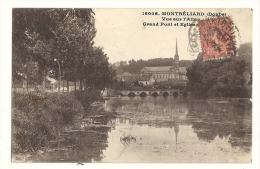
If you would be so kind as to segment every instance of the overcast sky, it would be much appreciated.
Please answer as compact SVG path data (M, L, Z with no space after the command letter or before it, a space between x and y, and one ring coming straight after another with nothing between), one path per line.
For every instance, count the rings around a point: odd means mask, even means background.
M165 16L169 18L198 18L205 19L208 12L214 13L219 12L225 13L231 17L240 32L235 34L237 38L236 40L238 44L248 42L252 42L252 13L250 9L188 9L115 9L93 9L95 13L97 34L95 40L95 45L103 47L105 52L109 58L109 62L112 63L119 61L127 61L133 59L137 60L141 59L145 60L153 58L165 58L174 57L175 53L176 37L178 40L178 49L180 60L186 60L195 59L196 55L192 56L188 51L188 35L189 27L175 26L150 26L144 27L143 22L153 23L162 22L162 12L204 12L204 17L192 16ZM160 16L150 15L142 15L142 12L154 12L159 12ZM191 23L191 21L188 22L184 21L179 21L179 23ZM177 23L177 22L171 21L167 23Z

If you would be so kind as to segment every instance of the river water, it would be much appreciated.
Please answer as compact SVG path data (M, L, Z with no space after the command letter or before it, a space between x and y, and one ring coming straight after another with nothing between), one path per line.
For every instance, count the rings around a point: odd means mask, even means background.
M52 150L35 156L30 160L33 162L79 162L85 163L90 162L116 162L120 163L125 162L133 162L138 163L143 162L162 163L166 162L175 163L213 163L218 162L227 163L246 163L251 162L252 130L252 105L250 101L241 99L231 100L192 100L181 96L177 97L166 97L160 96L156 97L149 96L145 97L127 97L113 98L106 100L104 104L97 105L97 109L100 108L110 112L117 112L117 116L102 117L98 118L86 119L78 125L78 130L64 132L63 138L59 145L53 145Z

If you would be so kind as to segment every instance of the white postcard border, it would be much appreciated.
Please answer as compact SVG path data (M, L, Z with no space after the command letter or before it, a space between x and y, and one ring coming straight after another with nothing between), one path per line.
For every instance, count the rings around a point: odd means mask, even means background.
M1 120L1 135L0 139L1 143L1 163L0 161L1 168L19 168L23 169L38 168L64 168L62 169L71 168L125 168L123 169L132 168L153 168L153 169L161 167L166 168L176 168L180 169L184 168L217 169L221 168L226 169L254 169L259 168L259 101L260 91L259 93L260 80L259 76L260 72L259 69L260 65L259 60L259 2L257 1L178 1L180 2L172 1L1 1L0 19L1 23L1 46L0 50L1 54L0 61L1 66L0 67L0 86L1 100L0 104ZM28 163L24 164L20 163L11 163L11 74L11 54L12 40L11 36L12 30L12 9L17 7L33 7L49 8L56 7L58 8L63 7L70 8L74 7L85 8L252 8L253 10L253 88L253 132L252 155L253 159L252 164L194 164L190 163L186 164L116 164L96 163L92 164L85 163L84 166L73 163L32 163Z

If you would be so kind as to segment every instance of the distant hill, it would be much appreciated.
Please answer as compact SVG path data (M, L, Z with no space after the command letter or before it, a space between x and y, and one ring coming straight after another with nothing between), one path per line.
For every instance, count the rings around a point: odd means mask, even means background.
M150 66L172 66L174 65L174 61L173 58L154 58L156 59L143 60L141 59L136 61L132 59L133 60L128 61L128 63L125 61L117 62L111 65L114 70L116 70L117 75L120 75L126 72L138 74L141 70L143 67ZM193 60L183 60L179 61L179 66L182 67L186 67L186 69L192 65Z

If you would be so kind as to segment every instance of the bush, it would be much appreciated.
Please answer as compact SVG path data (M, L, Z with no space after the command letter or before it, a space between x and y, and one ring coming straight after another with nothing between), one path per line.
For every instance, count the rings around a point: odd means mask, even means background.
M13 93L12 98L12 152L35 152L41 147L47 146L50 140L57 138L58 134L63 127L71 122L74 118L77 113L82 113L83 109L80 103L74 97L73 93L43 93L39 92L27 93Z
M141 86L139 82L138 81L137 79L134 83L134 86L138 87Z
M91 104L96 101L100 100L103 98L100 96L100 92L102 91L94 89L89 89L91 90L85 90L80 92L80 91L75 92L75 96L77 99L81 104L84 109L84 111L85 113L90 114L92 110L91 108Z
M159 89L166 89L165 86L161 85L160 84L159 86L155 88Z
M180 89L178 90L184 90L185 88L185 86L179 85L174 85L176 86L172 86L171 88L176 90Z
M176 80L169 80L167 81L162 81L158 82L160 86L174 86L176 84Z

